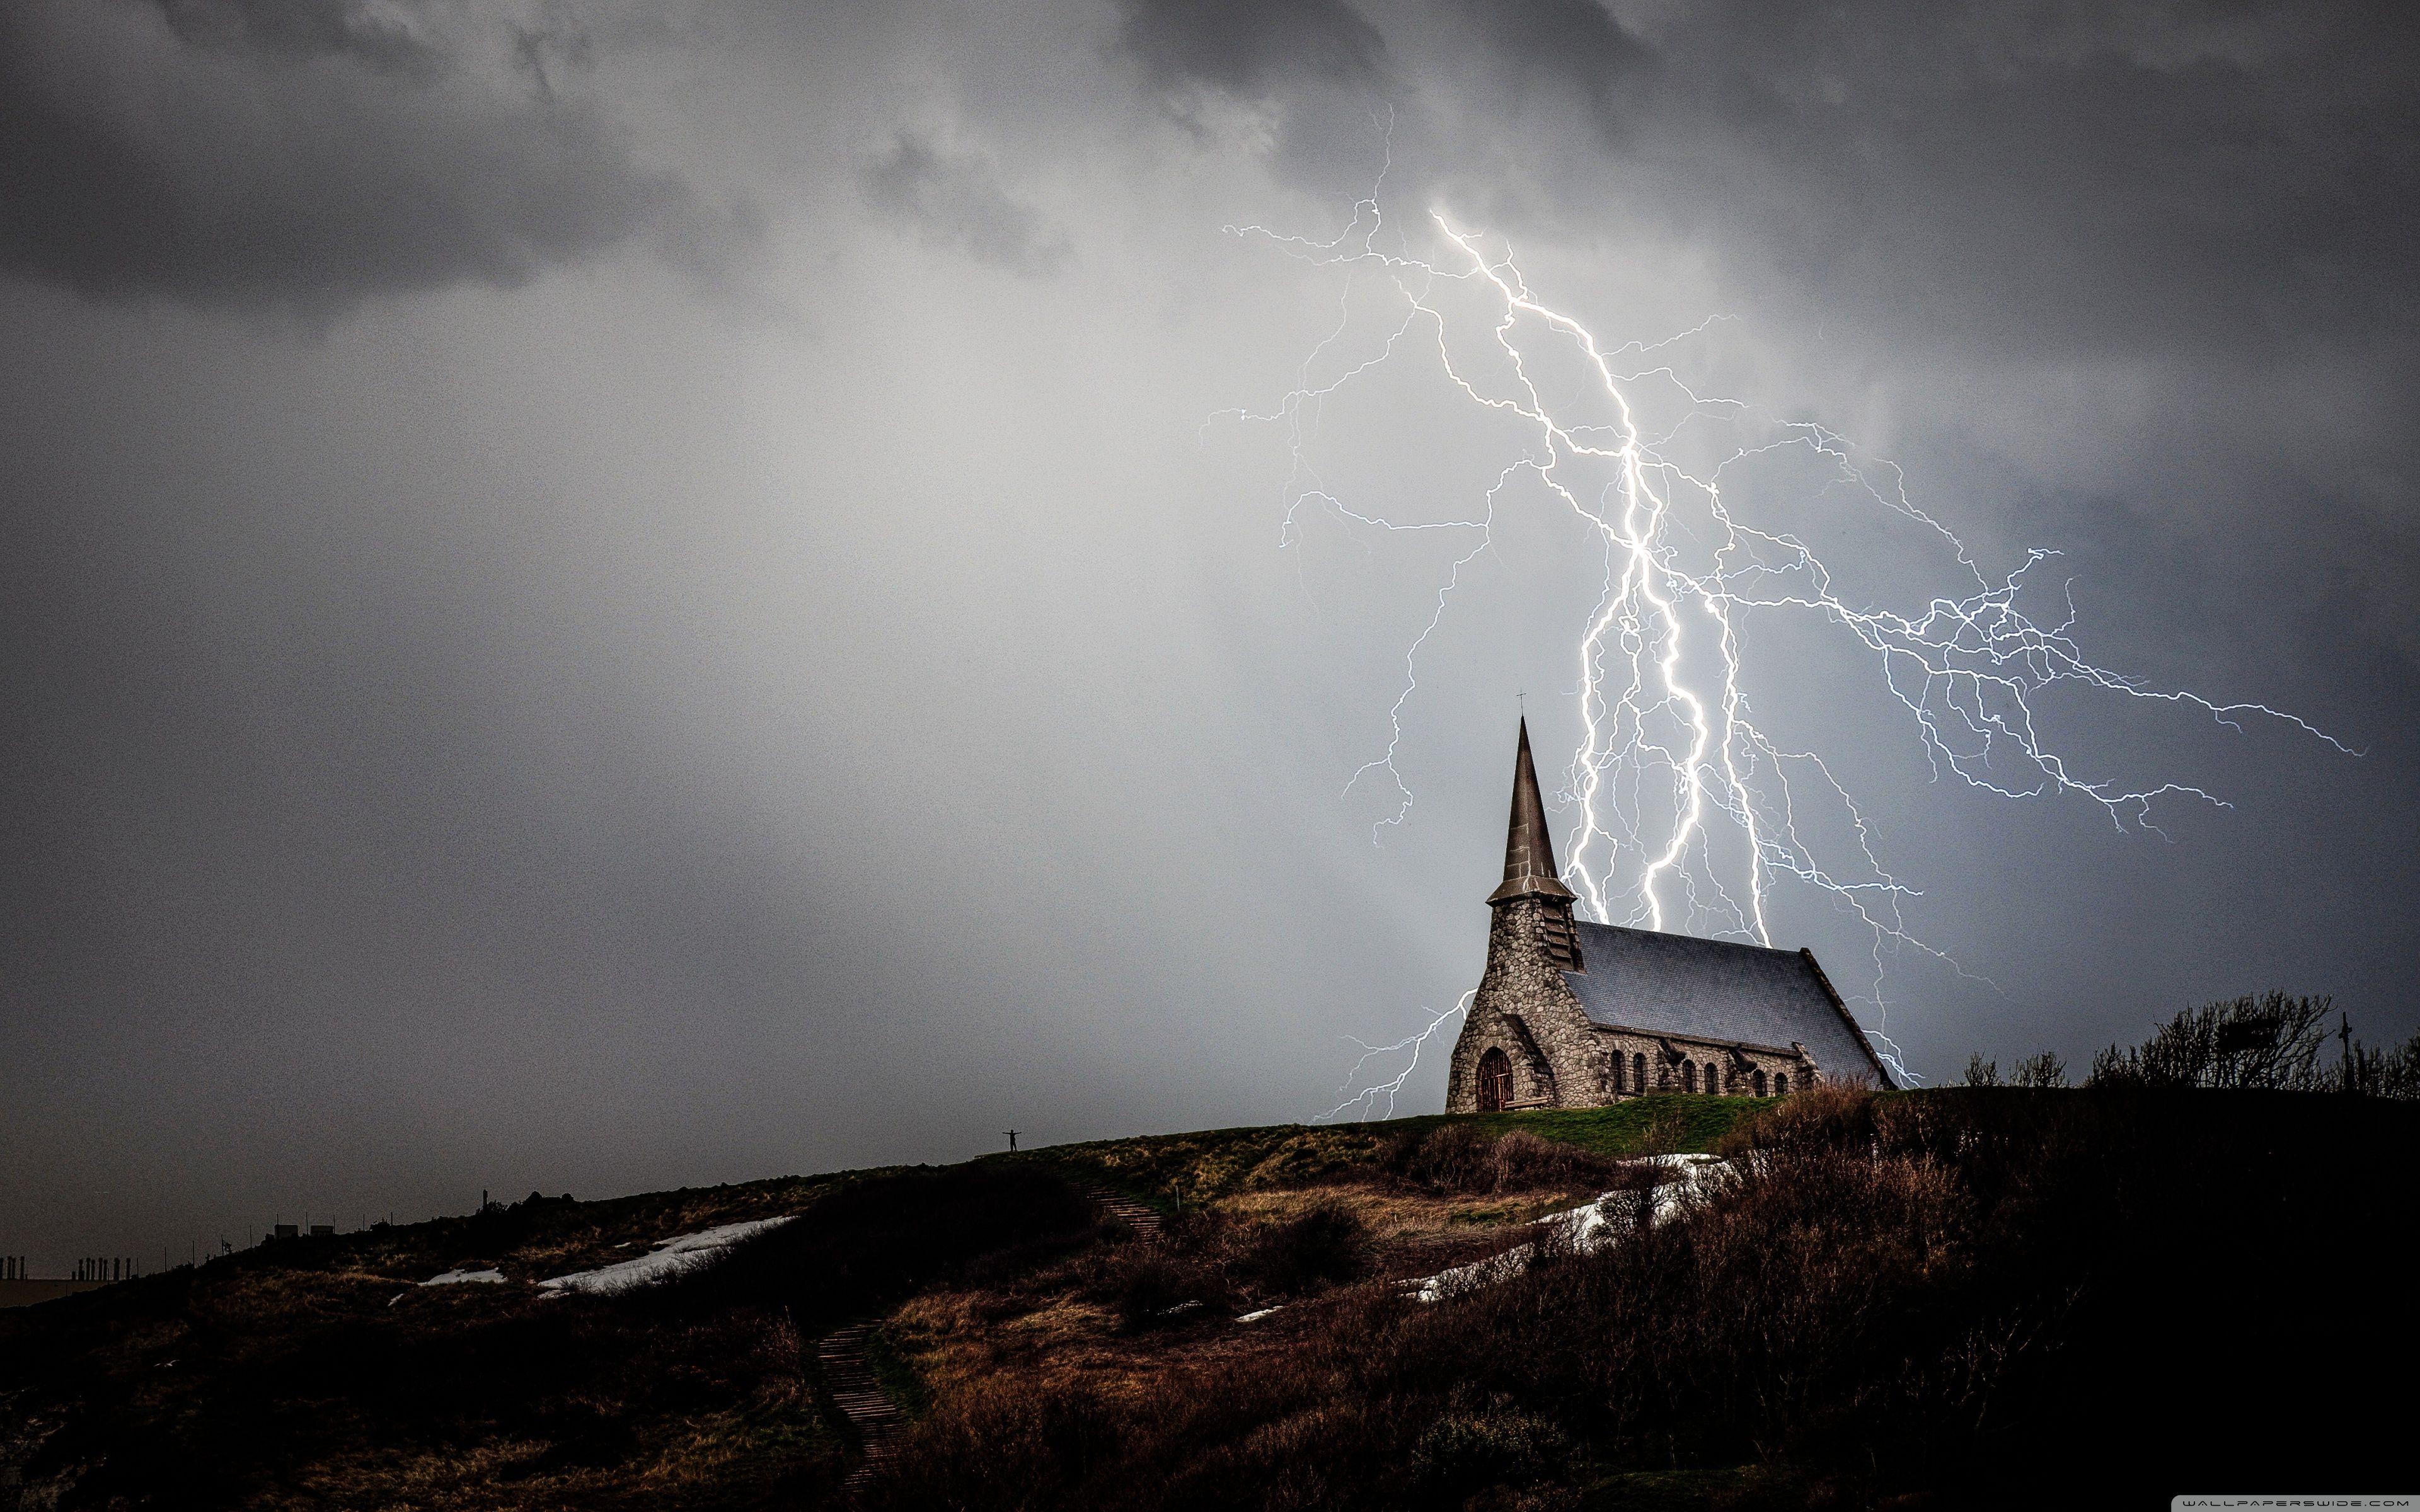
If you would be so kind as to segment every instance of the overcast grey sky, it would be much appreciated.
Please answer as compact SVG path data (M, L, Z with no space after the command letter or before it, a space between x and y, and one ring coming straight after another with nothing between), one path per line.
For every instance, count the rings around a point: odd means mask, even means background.
M1536 294L1613 341L1660 341L1689 382L1854 438L1998 576L2051 547L2091 656L2152 686L2288 707L2364 753L2347 758L2289 728L2063 694L2042 709L2059 746L2096 776L2203 785L2233 805L2164 807L2161 836L2118 830L2087 800L1993 798L1936 779L1865 662L1815 625L1759 623L1746 691L1855 791L1919 933L1965 968L1886 959L1891 1031L1919 1072L2053 1046L2076 1060L2191 1001L2273 986L2334 995L2373 1041L2412 1032L2420 556L2412 460L2420 389L2411 280L2420 61L2397 8L2312 5L1233 4L1078 0L1004 7L20 0L0 10L0 1252L148 1255L271 1221L463 1210L482 1189L598 1194L982 1151L1013 1124L1034 1142L1321 1115L1365 1041L1398 1039L1477 980L1522 688L1548 767L1580 739L1573 645L1594 603L1572 538L1519 496L1425 647L1396 758L1413 806L1365 779L1451 550L1313 506L1283 529L1300 473L1278 404L1322 337L1384 303L1233 225L1335 238L1380 172L1396 225L1440 207L1514 251ZM1503 465L1505 437L1413 353L1321 409L1303 455L1340 499L1402 518L1465 517ZM1766 504L1816 533L1871 601L1916 609L1941 585L1815 483L1776 473ZM1871 992L1871 941L1821 894L1776 889L1776 934ZM1408 1080L1403 1112L1438 1104L1441 1057Z

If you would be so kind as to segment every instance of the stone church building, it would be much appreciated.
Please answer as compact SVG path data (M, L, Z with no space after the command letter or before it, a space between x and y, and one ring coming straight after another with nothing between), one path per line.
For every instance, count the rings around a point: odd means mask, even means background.
M1574 918L1575 894L1559 879L1524 722L1520 732L1503 883L1487 900L1493 913L1485 968L1452 1055L1447 1112L1603 1105L1647 1092L1679 1091L1777 1097L1823 1082L1859 1081L1888 1088L1891 1078L1812 954L1581 921Z

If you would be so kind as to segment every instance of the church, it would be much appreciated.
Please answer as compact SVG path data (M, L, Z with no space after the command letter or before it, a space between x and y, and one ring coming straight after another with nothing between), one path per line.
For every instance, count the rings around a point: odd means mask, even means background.
M1674 1091L1779 1097L1827 1081L1892 1087L1888 1073L1810 950L1792 951L1576 920L1574 892L1560 881L1523 720L1520 730L1503 882L1487 900L1492 916L1485 967L1452 1055L1447 1112L1600 1106L1645 1093Z

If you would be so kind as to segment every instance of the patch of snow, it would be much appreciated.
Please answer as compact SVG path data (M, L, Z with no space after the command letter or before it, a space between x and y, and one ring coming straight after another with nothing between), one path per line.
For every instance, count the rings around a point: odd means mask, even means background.
M594 1270L545 1279L537 1283L541 1291L553 1296L573 1293L608 1294L671 1277L711 1261L734 1244L791 1221L789 1215L721 1226L658 1242L647 1254Z
M1281 1309L1273 1306L1256 1310L1237 1317L1234 1320L1240 1323L1249 1323L1270 1316Z
M1403 1283L1405 1295L1423 1303L1433 1303L1490 1286L1524 1273L1535 1258L1539 1242L1530 1240L1485 1258ZM1651 1221L1660 1223L1678 1213L1688 1200L1705 1188L1726 1164L1711 1153L1642 1157L1637 1164L1653 1165L1673 1173L1671 1180L1661 1181L1653 1189L1654 1205ZM1635 1197L1630 1192L1609 1192L1580 1207L1550 1214L1534 1221L1532 1227L1555 1226L1560 1232L1551 1234L1580 1255L1590 1253L1619 1237L1607 1207Z
M501 1284L507 1280L498 1269L458 1269L448 1271L419 1284L423 1287L466 1283L484 1284Z

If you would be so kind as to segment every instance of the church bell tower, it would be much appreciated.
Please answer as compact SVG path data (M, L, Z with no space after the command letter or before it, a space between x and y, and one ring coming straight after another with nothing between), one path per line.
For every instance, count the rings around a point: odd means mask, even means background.
M1528 927L1546 960L1564 971L1585 969L1574 925L1575 893L1561 882L1535 772L1525 717L1520 726L1503 881L1486 901L1498 920L1498 934Z

